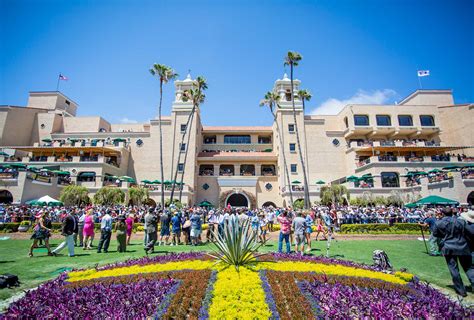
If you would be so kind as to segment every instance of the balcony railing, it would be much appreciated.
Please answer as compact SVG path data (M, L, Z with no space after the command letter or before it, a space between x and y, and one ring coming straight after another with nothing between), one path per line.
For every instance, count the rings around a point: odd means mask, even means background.
M383 156L378 156L378 161L381 162L397 162L397 156L389 155L381 155Z
M18 177L18 172L16 171L12 171L14 172L4 172L0 173L0 180L8 180L17 179Z

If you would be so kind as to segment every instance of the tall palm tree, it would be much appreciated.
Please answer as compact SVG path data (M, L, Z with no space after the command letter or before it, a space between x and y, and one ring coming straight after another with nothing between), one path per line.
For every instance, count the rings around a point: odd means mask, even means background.
M192 89L186 90L184 93L183 98L192 101L193 105L191 112L188 117L185 130L182 135L180 146L184 143L185 136L188 132L184 159L183 164L183 169L181 172L180 182L180 186L184 185L183 184L184 175L185 171L189 146L190 137L192 132L192 128L195 111L205 100L205 96L204 92L208 87L205 78L201 76L198 76ZM176 168L173 179L172 183L172 187L170 199L170 203L172 203L175 189L178 172L178 168L181 158L181 152L179 152L177 162ZM179 196L179 200L181 203L182 193L182 187L180 188Z
M164 175L163 152L163 147L162 124L162 103L163 83L167 83L175 78L179 75L173 71L173 69L165 65L154 63L149 71L152 75L159 78L160 90L160 98L158 112L159 129L160 143L160 160L161 182L161 208L164 208L165 204L164 195Z
M309 209L311 205L310 201L309 192L309 186L307 177L306 168L301 148L299 133L297 122L295 104L294 96L294 92L293 75L294 67L298 66L299 62L303 57L297 52L289 51L285 57L284 64L285 66L289 65L290 69L291 96L293 112L294 123L297 141L298 150L302 169L303 173L304 183L304 194L305 206L304 204L305 209Z
M302 101L303 108L303 112L305 109L305 101L310 101L312 97L312 95L308 90L304 89L300 90L297 93L298 98Z
M275 105L278 109L279 107L278 103L281 97L277 93L269 92L265 93L264 99L261 99L260 106L268 106L269 110L273 116L273 120L276 124L277 133L279 138L280 149L282 150L283 159L284 173L285 174L290 194L290 205L293 206L293 197L290 180L290 177L285 154L284 150L284 146L282 138L282 134L280 132L280 128L279 124L277 120L277 115L274 109Z

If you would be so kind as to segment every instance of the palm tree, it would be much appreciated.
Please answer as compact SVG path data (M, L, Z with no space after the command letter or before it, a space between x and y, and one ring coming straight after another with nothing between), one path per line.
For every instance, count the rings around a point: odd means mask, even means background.
M295 105L294 96L293 71L294 67L298 65L302 58L300 54L296 52L289 51L285 57L284 65L290 66L290 71L291 93L291 100L292 104L293 112L294 123L297 141L298 150L302 169L303 173L304 183L304 191L305 209L309 209L311 205L309 195L309 188L306 170L305 164L301 148L299 133L297 122Z
M182 135L181 143L179 149L183 145L186 134L189 133L187 139L186 144L185 155L183 163L183 170L181 171L179 200L181 203L182 193L182 188L189 147L189 143L192 131L192 127L195 110L204 102L205 98L204 92L208 87L205 78L201 76L198 76L192 89L186 90L183 95L183 98L187 100L191 100L193 104L193 107L188 117L185 130ZM178 175L178 169L181 158L181 152L179 152L177 162L176 168L173 179L171 192L170 199L170 203L173 203L173 200L177 177Z
M290 194L290 205L293 206L293 197L290 180L290 177L287 164L282 137L280 133L280 129L279 124L277 120L277 115L274 111L275 105L278 109L279 107L278 103L281 97L277 93L269 92L265 93L264 99L260 101L260 106L268 106L271 113L273 117L273 120L276 124L276 128L279 139L280 148L282 151L283 158L284 172L287 181L286 182L288 186Z
M297 93L298 98L302 101L303 108L303 112L305 109L305 101L310 101L312 97L311 93L308 90L304 89L303 90L299 90Z
M173 69L165 65L156 63L148 70L152 75L159 78L160 88L160 98L158 112L159 129L160 143L160 159L161 181L161 208L164 208L165 203L164 194L164 174L163 155L163 151L162 120L161 114L162 108L162 103L163 83L167 83L175 78L179 75L173 71Z

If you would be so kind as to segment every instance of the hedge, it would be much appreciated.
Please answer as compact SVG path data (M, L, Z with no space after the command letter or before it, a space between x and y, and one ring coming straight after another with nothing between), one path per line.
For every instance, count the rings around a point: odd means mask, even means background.
M19 227L22 223L0 223L0 232L9 233L13 232L17 232ZM62 224L60 223L52 223L52 227L53 233L59 233L61 230ZM143 224L141 223L134 223L133 228L133 232L142 231L144 230ZM100 228L101 224L96 222L94 228L95 232L100 232Z
M358 234L362 233L375 234L379 233L390 234L417 234L421 233L419 224L415 223L396 223L391 226L388 224L382 224L373 223L369 224L343 224L340 229L340 233L349 234ZM428 228L423 228L426 230Z

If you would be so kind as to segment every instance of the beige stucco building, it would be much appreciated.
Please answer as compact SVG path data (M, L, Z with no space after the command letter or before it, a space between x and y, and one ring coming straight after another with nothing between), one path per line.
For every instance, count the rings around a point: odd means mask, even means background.
M338 115L305 115L301 101L295 99L296 119L308 176L311 201L319 201L321 186L332 183L345 183L352 197L388 196L397 193L414 196L436 194L464 203L474 201L474 172L468 168L474 163L474 104L456 105L451 90L417 90L396 105L347 105ZM106 184L126 189L132 185L160 179L159 122L156 118L141 124L112 124L99 116L89 117L76 116L78 105L60 92L30 92L27 107L0 106L0 146L4 153L0 160L0 202L9 201L20 203L48 194L56 198L67 183L86 186L92 195ZM281 98L276 114L276 122L266 127L216 127L203 125L198 107L188 127L183 146L181 142L188 118L193 109L192 103L183 98L183 93L195 84L189 75L185 80L175 81L175 98L170 115L161 117L165 180L173 180L178 169L177 182L183 173L182 201L192 205L206 201L216 206L230 205L260 207L269 204L280 206L290 204L290 190L294 200L303 198L303 177L297 148L289 78L285 76L275 82L273 89ZM169 198L171 193L169 185L162 191L160 185L146 183L152 199L158 203L162 192ZM283 154L285 154L290 177L288 185L283 164ZM455 168L447 174L437 174L432 169ZM43 173L31 172L32 167L49 169ZM416 175L419 171L432 172L429 177ZM299 89L300 81L294 80L294 91ZM348 180L347 176L355 176L359 179ZM179 189L174 198L181 196Z

